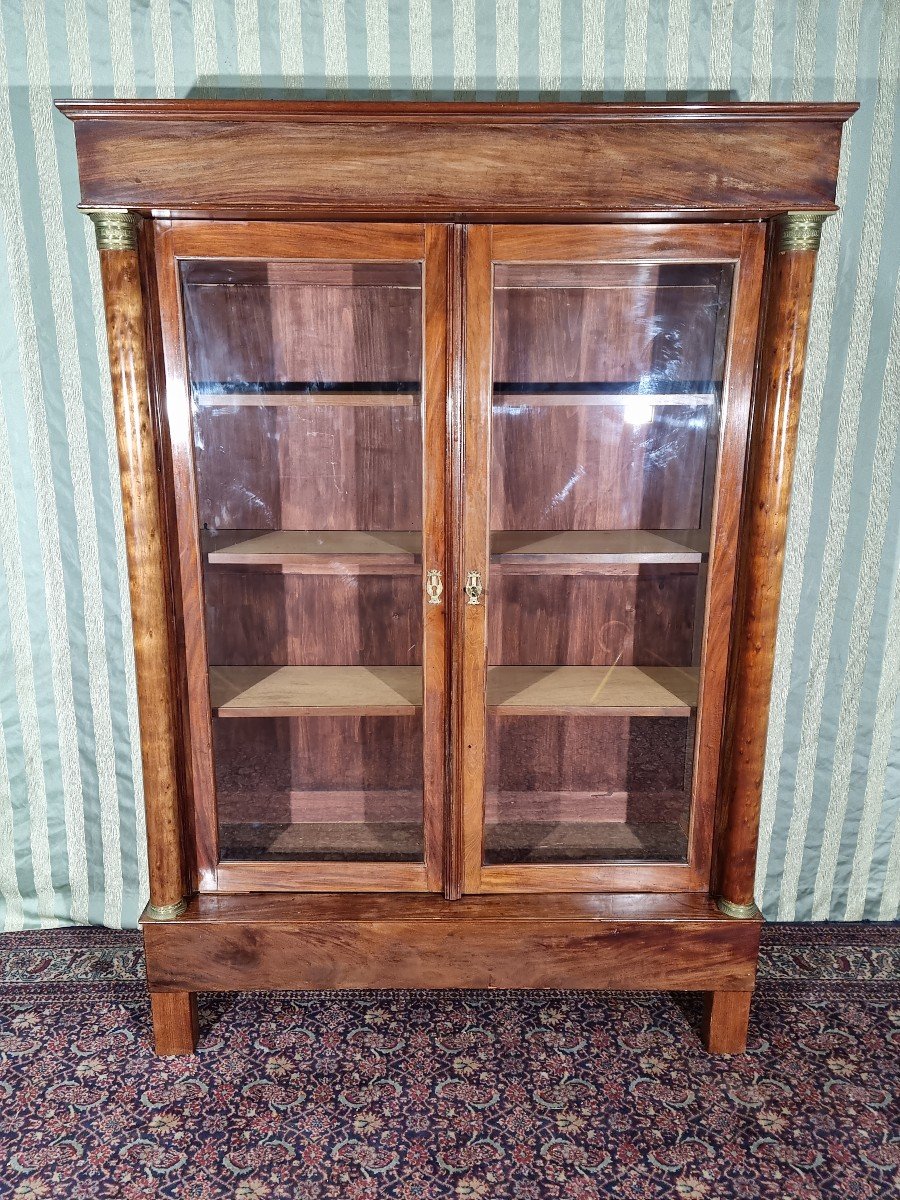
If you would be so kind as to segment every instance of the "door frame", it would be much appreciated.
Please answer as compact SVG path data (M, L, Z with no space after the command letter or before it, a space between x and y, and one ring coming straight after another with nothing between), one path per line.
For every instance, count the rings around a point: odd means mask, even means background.
M158 350L158 415L162 430L162 474L172 521L171 558L175 613L184 675L179 681L181 697L187 831L193 849L192 886L201 892L308 891L439 891L443 888L447 785L446 740L447 710L447 546L444 466L447 446L447 292L448 226L417 223L313 222L161 219L154 222L153 241L155 295L161 338ZM414 261L422 263L422 404L423 504L421 573L423 702L422 719L424 861L420 863L220 861L212 741L212 718L208 685L204 598L188 362L179 268L181 260L204 258L367 262ZM426 603L425 572L439 569L446 583L442 604Z
M485 582L484 603L460 607L457 702L460 706L457 773L461 805L460 892L701 892L709 889L740 519L765 264L766 225L756 221L743 223L556 225L472 225L466 231L463 459L462 543L458 577L477 570ZM538 864L482 865L486 761L487 612L490 601L490 491L492 410L493 272L494 263L733 263L734 267L720 424L717 479L714 493L694 759L690 830L686 864L622 861L599 864Z

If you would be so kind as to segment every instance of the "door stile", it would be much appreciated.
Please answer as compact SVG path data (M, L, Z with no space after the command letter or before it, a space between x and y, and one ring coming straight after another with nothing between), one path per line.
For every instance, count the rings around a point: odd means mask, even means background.
M708 567L708 583L703 628L703 641L699 661L702 666L693 775L694 783L688 860L695 875L709 887L713 834L724 724L727 668L731 636L740 636L740 631L731 631L742 501L763 284L765 253L765 226L757 222L741 226L741 243L735 262L730 320L727 333L723 399L717 473L710 523L713 534Z
M448 388L448 267L449 229L446 225L427 225L425 229L423 312L423 505L422 559L423 665L423 753L424 855L428 891L440 891L445 885L445 831L451 827L444 801L447 794L447 705L448 697L447 630L449 606L445 471L448 446L447 406ZM431 571L439 571L443 590L436 604L428 600L425 583Z
M487 621L489 552L490 437L492 397L492 251L493 231L491 226L471 226L468 232L465 265L465 331L463 465L466 484L463 514L463 539L458 588L461 609L462 661L461 716L462 747L461 791L463 810L463 891L472 893L481 887L486 763L486 739ZM475 603L462 591L472 574L477 575L484 590Z
M197 891L195 832L187 801L192 791L190 747L190 727L187 717L187 699L186 682L177 665L183 652L184 636L180 606L177 601L181 588L177 558L173 549L177 544L177 521L171 477L172 455L168 428L163 413L165 372L159 331L160 323L159 298L155 268L155 240L159 223L149 220L141 222L138 235L142 294L148 315L146 330L148 357L148 379L151 401L151 415L160 483L160 498L162 506L168 576L170 616L173 646L170 668L177 717L175 748L179 777L180 825L183 841L182 857L187 895Z
M206 635L200 547L196 531L199 523L190 404L190 390L183 308L172 222L156 226L154 242L164 381L164 422L167 426L171 457L171 480L177 527L173 553L177 560L176 578L180 581L179 606L184 642L183 654L190 756L191 802L186 808L193 831L195 884L200 891L215 890L218 884L219 842L213 759L212 717L206 674Z
M446 757L444 895L447 900L461 899L464 888L464 812L462 798L463 733L461 716L464 685L462 648L454 633L463 627L463 583L462 564L464 560L463 515L466 483L464 459L465 332L466 320L464 277L468 227L455 224L447 227L447 339L446 343L447 383L446 408L447 447L445 482L445 510L447 514L447 570L445 594L450 635L447 640L448 719Z

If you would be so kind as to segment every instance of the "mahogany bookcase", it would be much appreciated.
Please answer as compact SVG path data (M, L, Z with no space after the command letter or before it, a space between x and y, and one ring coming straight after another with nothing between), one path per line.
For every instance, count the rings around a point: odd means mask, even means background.
M842 125L856 108L847 104L421 104L80 100L58 105L74 121L84 212L96 223L121 466L138 687L151 894L142 922L158 1052L191 1053L197 1040L196 991L259 988L654 988L706 993L705 1042L714 1053L744 1050L761 924L753 892L765 743L785 534L816 250L834 201Z

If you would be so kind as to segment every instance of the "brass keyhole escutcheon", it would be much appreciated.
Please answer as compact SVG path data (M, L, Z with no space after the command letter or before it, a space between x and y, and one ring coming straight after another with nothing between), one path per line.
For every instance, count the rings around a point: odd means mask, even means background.
M464 589L467 599L467 604L475 606L480 604L483 591L483 586L480 574L475 571L468 572L466 583Z
M425 588L429 605L440 605L443 593L443 584L441 571L437 569L429 569L426 575Z

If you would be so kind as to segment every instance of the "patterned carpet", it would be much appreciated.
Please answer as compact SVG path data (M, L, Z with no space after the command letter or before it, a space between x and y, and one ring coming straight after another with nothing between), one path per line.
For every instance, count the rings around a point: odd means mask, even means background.
M698 998L647 994L468 992L296 993L201 997L202 1044L197 1058L157 1060L151 1050L139 939L135 934L96 930L68 930L0 936L0 1196L16 1198L314 1200L625 1199L740 1200L897 1197L900 1184L900 926L768 926L747 1056L708 1058L697 1041Z

